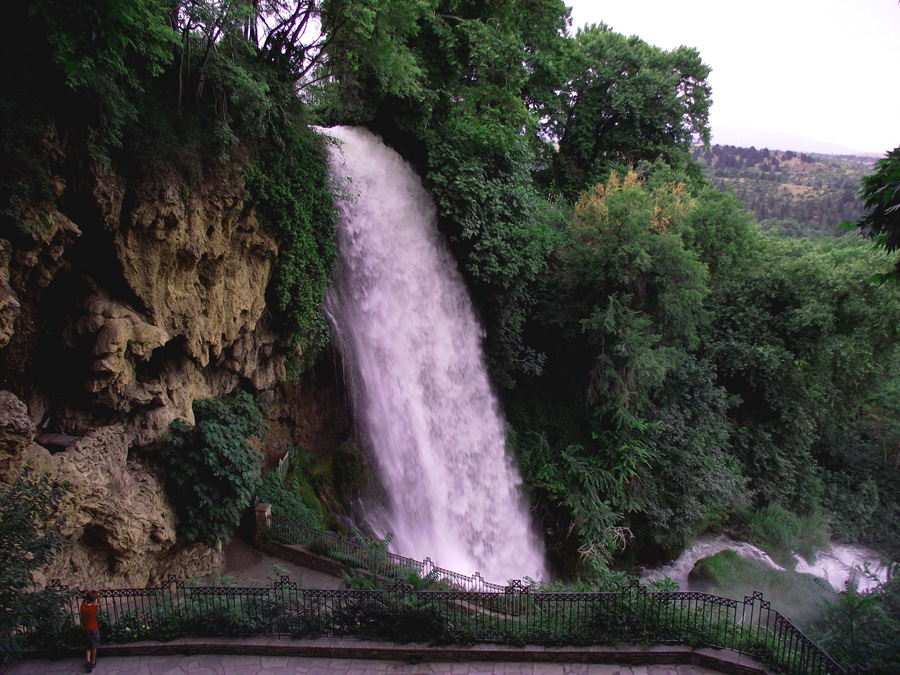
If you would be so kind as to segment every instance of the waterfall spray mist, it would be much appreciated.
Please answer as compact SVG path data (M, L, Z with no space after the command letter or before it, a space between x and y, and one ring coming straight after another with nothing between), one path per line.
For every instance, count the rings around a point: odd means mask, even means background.
M467 573L478 571L488 580L503 582L510 578L545 577L542 553L519 491L520 478L506 453L504 423L487 376L481 342L483 336L457 265L439 231L434 203L410 165L373 135L362 129L336 128L325 131L341 142L331 155L336 179L348 178L349 199L339 201L338 247L340 255L333 286L326 294L325 307L342 352L361 442L375 456L388 503L380 528L394 533L394 548L404 556L431 557L437 565Z

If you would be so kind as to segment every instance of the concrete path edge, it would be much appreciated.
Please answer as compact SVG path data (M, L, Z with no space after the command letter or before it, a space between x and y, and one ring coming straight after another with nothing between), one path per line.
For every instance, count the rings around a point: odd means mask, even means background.
M415 663L428 661L451 662L480 661L613 664L620 665L696 665L731 675L768 675L772 672L758 661L748 656L727 650L681 646L656 646L646 647L634 645L575 647L512 646L488 644L469 646L430 646L426 644L397 644L379 641L325 638L313 639L257 638L184 638L166 642L141 642L119 645L102 645L100 651L105 656L126 656L219 654L391 660ZM43 650L27 652L26 658L40 659L74 657L83 654L83 649L51 654Z

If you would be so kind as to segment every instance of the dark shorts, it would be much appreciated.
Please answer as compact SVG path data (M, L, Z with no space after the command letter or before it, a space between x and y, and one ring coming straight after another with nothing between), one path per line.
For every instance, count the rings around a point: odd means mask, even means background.
M84 630L84 638L85 648L90 649L95 649L99 648L100 644L99 633L99 629L94 630Z

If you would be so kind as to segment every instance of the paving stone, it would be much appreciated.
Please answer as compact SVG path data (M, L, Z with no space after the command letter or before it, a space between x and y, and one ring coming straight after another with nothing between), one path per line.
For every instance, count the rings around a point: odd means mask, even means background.
M615 664L588 664L587 671L587 675L645 675L644 668L633 669L630 667L625 667Z
M261 656L260 661L261 667L267 669L282 667L288 666L288 657L284 656Z
M474 661L457 660L458 647L444 649L448 660L412 662L382 660L377 658L344 659L328 657L299 657L264 653L269 649L315 648L325 650L353 647L359 653L381 654L394 647L391 643L329 640L311 641L270 639L183 641L156 646L162 652L152 656L101 655L94 675L714 675L717 671L690 665L667 665L629 666L587 663L585 650L578 648L557 651L557 663L531 660L547 656L547 649L532 648L512 653L521 654L522 661L493 661L494 655L504 656L503 652L513 650L486 644L470 653L480 660ZM72 657L59 660L26 660L12 665L3 675L72 675L83 672L83 659ZM179 649L221 649L226 647L247 652L229 655L211 654L178 654ZM712 652L706 656L737 664L755 665L749 657ZM627 650L623 653L641 658L642 650ZM417 645L411 645L402 649L416 649ZM441 651L435 650L431 654L439 655Z
M224 671L220 669L211 668L206 666L196 665L189 667L181 666L181 671L188 675L221 675Z
M219 654L198 654L184 657L181 666L185 667L186 663L185 662L190 659L194 661L197 665L217 669L220 674L223 670L223 655Z
M230 664L226 662L224 665L224 675L257 675L260 669L259 661L259 657L256 657L253 662L248 662L240 664ZM190 672L186 675L192 675Z
M566 675L587 675L588 664L582 664L565 664L565 671Z
M237 666L250 665L260 668L260 661L261 657L257 655L234 655L227 658L228 665Z

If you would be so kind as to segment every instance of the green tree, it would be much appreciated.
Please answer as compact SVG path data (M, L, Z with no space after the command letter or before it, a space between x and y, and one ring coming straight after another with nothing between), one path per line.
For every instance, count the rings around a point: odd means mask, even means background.
M161 75L173 59L177 37L170 21L170 12L177 12L167 0L96 0L77 4L56 0L33 0L27 3L28 20L10 22L17 30L34 31L28 48L48 49L50 57L64 78L65 85L89 102L82 110L93 118L92 123L97 144L119 144L125 125L134 122L138 115L133 94L144 90L146 83Z
M595 361L588 374L586 398L591 403L599 404L604 415L621 410L644 410L650 394L681 361L683 351L696 340L696 332L703 317L702 304L706 291L707 270L684 245L677 228L693 205L682 184L668 184L651 191L631 172L621 180L614 173L605 185L599 185L577 205L570 226L570 239L562 253L572 292L585 300L581 326L595 352Z
M519 444L528 483L551 500L549 512L563 506L580 538L580 548L589 561L617 553L650 517L678 543L713 519L713 510L729 510L743 490L732 463L722 461L726 436L721 420L723 397L706 370L690 358L706 318L703 304L707 291L707 268L686 246L680 234L695 204L684 183L644 182L633 171L621 179L615 174L580 200L557 249L537 310L547 356L545 375L532 385L552 400L558 391L568 411L536 416L530 397L512 397L512 421L527 442ZM657 494L661 477L676 478L683 487L684 502ZM708 466L710 483L698 487L693 469ZM671 540L648 538L645 544L672 547ZM679 397L698 403L691 409L679 409ZM515 409L524 402L529 413ZM733 498L723 494L733 489Z
M729 412L734 429L732 443L761 505L773 502L804 516L818 501L822 489L811 453L812 445L831 424L846 424L855 417L861 405L890 381L897 338L897 305L891 290L870 284L871 273L884 268L886 261L850 238L813 242L766 238L757 254L755 269L729 278L710 298L709 306L715 318L704 343L704 353L715 363L719 382L733 399Z
M892 253L900 249L900 146L888 153L876 163L875 172L862 180L862 194L866 213L857 223L857 227L867 236L874 239L879 246ZM900 260L891 274L895 279L900 277Z
M650 45L636 37L626 38L600 23L579 31L568 44L567 83L560 107L545 127L552 125L551 139L558 141L559 151L555 159L555 179L561 191L571 199L616 168L627 170L642 160L653 161L662 155L671 163L679 163L678 156L688 154L695 137L709 144L708 120L711 90L707 80L710 71L694 48L681 47L670 52Z
M259 436L267 430L261 414L249 394L242 392L231 400L209 399L194 402L195 425L190 427L184 420L174 420L161 450L167 469L166 487L179 519L179 531L187 540L213 545L218 541L228 542L239 521L241 511L249 506L259 484L262 455L247 443L248 439Z
M52 592L35 591L32 574L50 562L59 551L62 541L60 533L61 520L55 512L67 486L53 484L47 475L34 475L27 465L9 484L0 483L0 667L20 656L24 634L47 628L40 623L52 611L61 598Z

